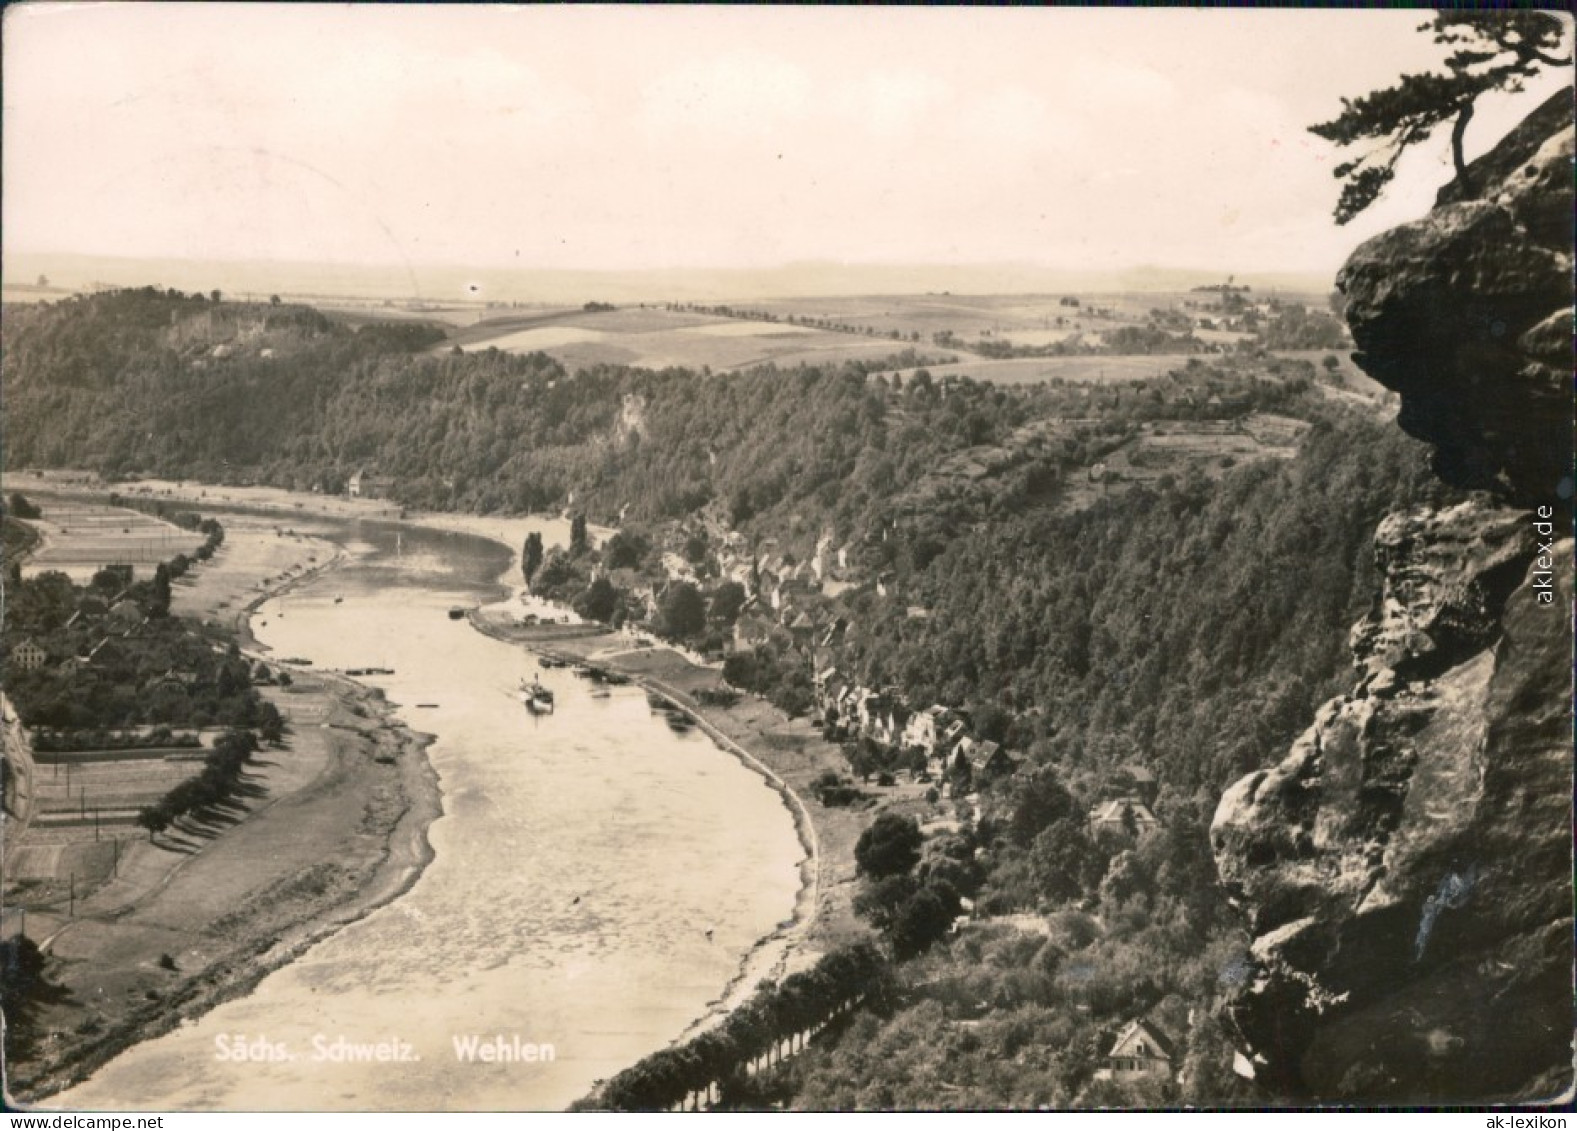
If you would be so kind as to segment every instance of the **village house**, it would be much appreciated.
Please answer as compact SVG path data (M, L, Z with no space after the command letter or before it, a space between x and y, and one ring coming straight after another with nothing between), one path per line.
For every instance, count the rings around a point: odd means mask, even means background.
M1016 771L1016 764L1010 755L995 741L981 740L965 736L958 741L949 759L944 760L943 765L949 767L952 773L968 769L974 783L979 784L996 777L1010 775Z
M850 685L843 690L836 703L839 718L843 725L852 731L857 730L860 725L858 713L858 708L861 698L867 693L865 689L855 685Z
M736 560L733 562L720 565L719 574L721 580L735 582L742 586L748 595L755 596L755 591L753 587L755 583L754 572L747 560Z
M968 760L975 782L1013 775L1016 770L1016 764L1011 755L997 743L992 740L975 743L968 755Z
M806 612L800 610L786 625L793 636L796 644L802 647L809 644L814 636L815 626L814 622ZM785 612L792 612L791 608Z
M695 580L695 571L693 565L684 557L680 554L669 551L661 554L661 563L667 577L673 580Z
M1160 827L1160 823L1148 804L1136 796L1122 796L1105 801L1090 809L1089 820L1092 833L1104 830L1125 831L1130 816L1135 831L1141 835Z
M191 688L199 681L196 673L183 669L171 669L150 681L147 690L150 692L167 691L179 693Z
M776 570L758 563L753 569L751 583L747 588L767 607L777 611L778 605L776 593L779 583L779 578Z
M848 721L842 714L841 703L848 689L848 685L839 676L833 676L818 690L817 698L822 717L831 720L838 726L846 726Z
M788 575L781 579L773 595L773 607L779 609L795 603L802 603L820 593L820 588L815 582L795 575Z
M1171 1079L1174 1071L1175 1050L1170 1039L1158 1026L1146 1019L1131 1021L1118 1035L1104 1060L1103 1067L1095 1073L1096 1079L1131 1080L1147 1077L1165 1080Z
M920 748L928 757L934 754L942 731L951 717L948 709L940 705L932 705L912 715L909 719L903 735L904 746Z
M810 564L817 582L826 581L830 567L831 545L831 533L822 536L818 541Z
M1148 806L1154 805L1158 795L1159 787L1155 775L1145 767L1130 764L1122 767L1119 775L1126 779L1132 793Z
M9 657L10 665L21 671L33 671L47 663L47 652L35 641L28 637L13 647Z
M351 477L347 485L347 495L352 498L381 499L386 497L393 484L393 479L370 474L364 469L359 469Z
M953 753L958 746L968 738L968 720L961 713L954 711L947 722L933 751L936 757L945 759Z
M884 697L884 706L873 721L873 737L887 745L896 747L901 745L903 732L909 716L909 710L895 694L890 693Z
M856 704L856 715L862 732L874 738L879 718L884 717L889 709L889 703L884 695L862 688L863 693Z
M833 647L845 633L848 626L847 619L839 617L827 627L820 640L818 646L824 649Z
M733 634L734 647L738 651L747 651L768 642L771 637L773 625L753 611L741 615L735 622Z

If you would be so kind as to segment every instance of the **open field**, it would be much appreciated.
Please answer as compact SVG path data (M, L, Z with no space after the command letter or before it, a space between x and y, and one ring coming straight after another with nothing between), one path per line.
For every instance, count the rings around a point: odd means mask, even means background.
M946 332L965 342L988 337L1030 346L1059 341L1076 333L1096 338L1104 330L1142 320L1142 314L1112 318L1096 315L1086 308L1062 305L1062 295L964 295L928 294L767 300L748 304L749 310L770 313L786 322L790 318L827 328L846 327L888 338L893 334L921 349L934 347L933 335Z
M776 319L727 318L704 313L704 309L672 310L656 306L628 307L606 312L551 308L491 317L457 332L438 350L495 348L516 352L542 350L572 369L603 363L651 367L681 366L728 371L768 362L784 365L887 356L906 346L935 351L935 335L946 333L963 342L989 338L1031 347L1053 344L1077 335L1092 343L1114 328L1144 324L1153 309L1182 309L1184 302L1209 302L1211 295L1188 292L1130 293L1082 295L891 295L759 300L736 308ZM994 366L986 379L1014 384L1058 376L1075 381L1153 375L1171 368L1175 358L1161 357L1059 358L957 363ZM1217 334L1223 340L1235 340L1243 335ZM1078 298L1079 306L1064 305L1064 299Z
M1190 355L1090 355L1046 358L991 360L983 359L929 367L932 377L963 376L1002 385L1023 385L1058 379L1075 382L1127 381L1162 376L1187 364Z
M83 895L115 877L123 855L139 851L147 836L136 824L137 810L158 801L174 787L203 771L201 752L188 749L176 751L138 750L139 757L107 761L48 761L53 755L40 755L35 777L35 808L25 836L6 846L5 879L8 892L15 884L29 902L58 898L62 890Z
M431 306L423 304L397 305L376 303L369 301L350 301L292 296L291 301L298 301L314 307L333 320L353 327L382 322L433 322L461 329L469 327L483 317L485 313L480 307L467 305L451 306Z
M779 323L728 318L648 307L602 312L573 311L493 319L458 334L437 353L458 344L468 350L496 348L510 352L545 352L572 370L606 363L656 369L678 367L735 370L769 362L787 366L889 356L904 346L895 340Z
M35 782L36 810L35 820L40 828L62 822L49 820L54 815L74 816L90 825L96 812L104 823L132 824L136 809L154 802L182 782L200 773L203 767L202 750L189 748L174 750L151 749L135 752L142 757L111 760L57 761L51 764L52 755L38 755L39 771Z
M1185 291L1117 292L1071 291L1045 294L928 294L766 299L745 304L750 310L770 313L783 319L822 320L876 330L880 334L896 331L906 338L915 332L928 345L932 334L946 330L965 340L988 336L1037 345L1036 332L1056 331L1094 333L1124 325L1143 324L1152 310L1183 309L1185 303L1203 304L1218 298L1210 293ZM1279 298L1320 306L1326 303L1323 295L1280 293ZM1064 305L1064 299L1078 301L1078 306Z
M28 575L53 569L65 573L75 582L87 583L99 569L109 564L130 564L137 568L139 579L149 577L156 566L180 553L190 554L203 544L205 536L133 510L94 503L39 498L44 517L33 523L42 540L25 565ZM7 476L9 485L18 477Z

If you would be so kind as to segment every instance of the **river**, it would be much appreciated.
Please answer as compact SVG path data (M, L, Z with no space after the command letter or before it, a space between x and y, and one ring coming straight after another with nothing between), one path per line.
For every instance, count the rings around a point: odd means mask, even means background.
M736 978L751 948L792 915L803 853L784 803L759 777L697 732L678 733L651 712L639 687L614 688L604 699L566 670L540 671L533 657L446 617L449 606L495 600L508 551L481 538L376 524L312 521L294 527L334 538L352 552L352 562L264 605L253 618L254 633L277 656L302 656L325 668L384 666L397 674L367 679L400 705L399 718L437 738L427 752L440 778L444 815L429 829L436 856L408 893L327 939L238 998L160 1038L134 1046L50 1105L161 1110L538 1110L563 1108L601 1079L675 1039ZM513 693L521 679L537 675L557 694L555 714L533 717ZM470 1038L536 1053L539 1059L488 1062L462 1055ZM405 1062L336 1060L334 1050L381 1043ZM236 1059L236 1039L271 1058Z

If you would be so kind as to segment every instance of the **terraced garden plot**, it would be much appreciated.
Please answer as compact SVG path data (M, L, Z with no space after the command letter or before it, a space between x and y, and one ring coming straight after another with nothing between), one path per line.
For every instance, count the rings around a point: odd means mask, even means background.
M36 827L29 829L27 843L8 848L6 859L6 879L8 884L25 885L58 881L62 888L74 881L80 892L111 877L115 869L118 853L126 850L117 847L116 841L130 839L131 830L125 826L102 829L98 840L90 823L86 829L77 828L56 830Z
M135 811L158 800L180 783L199 774L203 768L202 751L185 750L166 758L155 751L142 758L38 765L34 781L37 817L45 818L39 824L49 824L48 817L55 814L87 816L90 821L94 811L122 813ZM86 834L92 835L91 823Z
M180 553L191 554L206 541L204 535L135 511L100 505L43 499L44 518L35 523L44 539L24 568L29 576L48 570L64 571L73 581L84 583L107 564L130 564L137 568L138 580L150 577L156 566Z

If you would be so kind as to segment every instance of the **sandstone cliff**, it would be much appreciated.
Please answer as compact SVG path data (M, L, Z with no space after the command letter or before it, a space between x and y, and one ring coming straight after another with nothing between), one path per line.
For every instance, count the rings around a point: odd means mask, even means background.
M1384 591L1349 640L1358 671L1353 691L1326 704L1284 759L1235 783L1222 798L1211 830L1219 875L1253 935L1254 974L1226 1010L1266 1089L1280 1095L1397 1103L1549 1098L1571 1088L1573 1060L1572 733L1572 105L1569 93L1549 102L1468 171L1467 184L1447 186L1429 217L1383 234L1359 248L1340 275L1360 366L1403 396L1399 426L1433 445L1438 475L1477 493L1457 506L1390 515L1374 536Z

